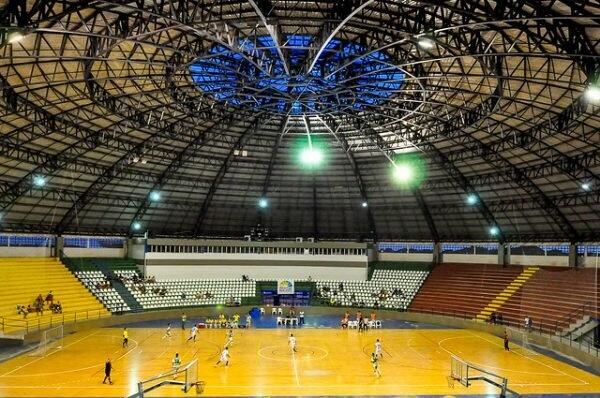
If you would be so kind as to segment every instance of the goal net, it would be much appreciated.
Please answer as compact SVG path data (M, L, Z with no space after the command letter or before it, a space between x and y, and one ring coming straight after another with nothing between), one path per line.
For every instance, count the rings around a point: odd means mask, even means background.
M519 353L526 356L535 356L539 355L533 348L530 339L530 331L520 329L512 328L507 328L507 333L509 337L511 344L512 342L510 349Z
M186 393L195 388L197 394L202 393L202 383L198 379L198 360L196 358L187 364L176 369L163 373L151 378L144 380L138 382L138 392L128 398L142 398L152 391L163 386L170 385L176 385L181 386L182 391L186 392Z
M62 348L63 343L64 333L63 324L44 331L42 334L41 339L39 343L37 348L32 351L29 355L32 356L43 356L47 354L50 350Z
M500 389L500 396L504 397L508 389L508 380L507 378L492 372L486 370L478 366L472 364L452 354L451 359L450 379L458 381L464 386L469 387L472 383L472 381L483 381L493 385Z

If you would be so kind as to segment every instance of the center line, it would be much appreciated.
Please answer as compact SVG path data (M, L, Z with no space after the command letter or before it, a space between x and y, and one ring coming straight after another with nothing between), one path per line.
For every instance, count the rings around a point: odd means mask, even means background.
M295 377L296 383L299 387L300 386L298 372L295 356L295 353L292 349L292 361Z

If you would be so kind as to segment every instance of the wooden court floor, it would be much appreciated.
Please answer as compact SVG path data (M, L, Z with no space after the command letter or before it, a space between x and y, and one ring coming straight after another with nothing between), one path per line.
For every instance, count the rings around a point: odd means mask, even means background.
M448 382L451 353L509 378L509 387L519 393L600 393L600 377L591 374L543 355L534 355L515 345L510 353L503 350L501 339L488 334L466 330L407 330L382 330L363 333L329 329L294 330L298 343L298 353L292 355L287 344L288 330L276 329L236 330L229 367L214 367L215 362L226 338L224 330L201 330L195 343L186 341L188 333L175 328L172 339L163 339L164 329L152 328L130 328L130 348L121 348L121 328L106 328L77 333L64 338L64 347L43 357L22 356L0 364L0 397L52 396L71 397L102 396L123 397L135 392L137 380L148 378L170 369L172 356L177 351L186 363L196 356L200 361L200 379L205 382L204 396L349 395L434 395L492 394L498 391L494 386L477 383L468 388L456 383L452 389ZM380 378L374 377L369 359L376 337L382 340L384 351ZM150 396L195 396L195 391L185 394L175 385L153 391ZM103 363L108 356L114 363L113 385L102 385Z

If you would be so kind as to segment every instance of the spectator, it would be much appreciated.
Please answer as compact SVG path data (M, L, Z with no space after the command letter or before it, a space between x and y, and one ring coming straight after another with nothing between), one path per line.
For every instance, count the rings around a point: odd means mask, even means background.
M299 325L304 325L305 321L305 318L304 311L300 311L299 314Z
M526 316L524 320L524 325L525 329L529 331L531 329L532 325L532 321L530 317L528 316Z
M490 322L491 324L495 324L496 322L496 312L492 312L490 315Z
M339 291L342 292L343 292L344 288L343 282L340 282L339 285Z
M376 314L373 310L370 315L370 319L371 321L375 321L376 319Z
M503 320L502 315L501 313L497 313L496 318L496 322L501 325L503 324Z
M50 307L53 303L54 299L52 292L53 291L49 291L47 295L46 296L45 301Z

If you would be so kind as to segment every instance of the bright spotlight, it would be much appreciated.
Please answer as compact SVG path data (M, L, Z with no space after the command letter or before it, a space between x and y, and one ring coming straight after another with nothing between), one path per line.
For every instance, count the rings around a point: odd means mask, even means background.
M19 31L14 31L10 33L9 34L7 38L8 43L13 44L17 43L24 39L24 37L25 37L23 33Z
M435 42L429 38L425 37L422 37L418 39L418 44L421 48L426 49L430 49L434 47L435 46Z
M137 230L136 231L140 230L142 226L141 227L141 223L136 221L132 225L133 230Z
M583 183L581 186L581 188L585 191L589 191L591 189L591 185L588 183Z
M498 235L500 231L498 227L496 226L491 226L489 230L489 234L492 236L496 236Z
M362 205L363 209L364 208L368 207L368 203L365 201L363 201L361 205Z
M155 202L159 201L161 197L160 192L156 191L152 191L150 194L150 197L151 201Z
M585 95L589 102L600 102L600 86L590 85L585 92Z
M318 148L312 147L308 147L301 151L300 158L301 162L306 166L310 167L314 167L319 165L323 160L323 152Z
M411 166L407 164L399 164L395 166L394 174L394 178L399 182L403 183L407 183L408 182L413 178L414 172Z
M268 200L265 198L260 198L258 202L258 206L262 209L264 209L268 207Z
M469 194L467 197L466 202L467 200L467 204L471 205L475 205L478 201L478 199L477 195L473 194Z
M33 180L34 185L38 187L42 187L45 186L46 182L45 178L42 176L38 176L40 175L36 176L35 176Z

